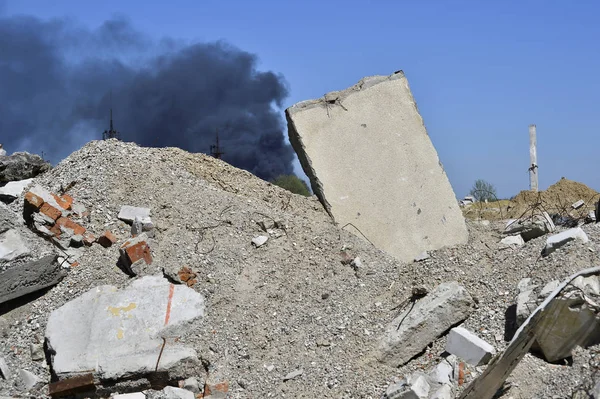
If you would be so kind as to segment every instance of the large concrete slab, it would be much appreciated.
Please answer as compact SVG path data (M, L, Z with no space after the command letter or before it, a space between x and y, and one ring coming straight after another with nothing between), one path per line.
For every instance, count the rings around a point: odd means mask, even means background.
M120 290L108 285L96 287L52 312L49 318L46 331L47 344L53 353L52 362L53 369L59 378L85 372L92 372L100 378L114 380L146 375L159 371L183 373L185 367L200 366L195 350L176 343L174 339L184 334L191 321L204 315L204 297L185 285L173 285L160 276L146 276L135 281L125 289Z
M56 260L56 255L49 255L40 259L19 265L1 273L0 274L0 304L11 300L57 284L66 274L59 264Z
M404 74L400 71L390 76L377 76L364 78L356 85L345 90L326 94L324 98L299 103L286 110L290 140L310 181L313 190L332 217L341 225L352 223L376 246L402 260L409 261L424 251L467 242L468 235L464 220L454 193L433 145L428 135Z

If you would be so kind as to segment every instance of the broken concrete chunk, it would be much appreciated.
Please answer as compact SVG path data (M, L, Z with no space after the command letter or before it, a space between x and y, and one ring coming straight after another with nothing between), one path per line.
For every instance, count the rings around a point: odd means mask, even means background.
M30 345L30 349L31 357L33 361L40 361L45 359L45 355L41 344L35 344L31 343Z
M26 391L28 391L40 386L42 384L42 380L30 371L19 369L18 373L20 378L20 382Z
M228 395L227 396L229 389L229 385L228 381L224 381L216 383L212 383L207 381L204 388L204 398L209 399L226 399Z
M51 165L38 155L32 154L25 152L16 152L9 156L4 156L0 157L0 182L18 181L32 178L51 169Z
M195 399L195 397L194 393L184 389L168 386L163 389L163 393L165 394L165 399Z
M252 244L256 246L257 248L263 245L268 241L269 237L267 236L258 236L252 239Z
M504 231L505 234L513 235L519 233L525 242L552 232L555 230L555 225L547 212L543 212L540 214L531 215L518 220L510 220L507 225Z
M0 357L0 376L6 380L10 378L11 376L10 370L6 362L3 358Z
M283 382L294 379L302 375L303 374L303 370L301 369L290 372L283 378Z
M66 275L56 260L56 255L48 255L38 260L23 264L0 273L0 303L5 302L56 284Z
M43 199L44 202L57 209L63 209L56 200L54 195L48 190L37 183L30 188L29 192Z
M525 242L524 241L520 234L519 235L504 237L500 242L501 246L508 247L518 247L523 246Z
M201 389L201 385L200 380L199 382L197 378L192 377L185 379L183 382L183 388L194 393L200 393Z
M594 296L600 296L600 280L599 276L594 275L586 277L580 276L576 278L572 281L572 285L580 289L584 294Z
M430 397L429 399L454 399L454 395L452 393L452 389L451 385L443 385L435 391L433 393Z
M390 385L386 391L385 396L386 399L427 399L429 396L429 392L431 388L425 376L419 373L414 373L407 378L406 380Z
M567 243L577 239L583 242L583 243L587 243L589 240L586 234L580 227L576 227L562 232L549 237L546 241L546 245L543 251L543 255L546 256L550 254Z
M411 261L421 252L467 242L468 235L464 219L452 188L426 130L404 73L400 71L390 76L365 77L356 85L346 90L326 94L323 99L301 102L287 109L286 114L290 141L299 158L304 171L310 179L313 191L327 211L340 226L351 222L357 229L350 230L362 238L360 232L377 247L404 261Z
M9 203L13 201L17 198L20 197L27 186L32 183L33 179L24 179L26 180L15 181L7 183L6 185L0 188L0 200L6 203Z
M418 354L430 343L454 325L466 319L470 315L473 300L469 293L456 282L441 283L429 294L412 305L408 305L388 326L384 335L380 340L377 357L380 361L395 367L402 365Z
M119 219L128 223L131 224L135 221L136 217L139 218L142 224L151 223L150 212L151 212L150 208L135 207L133 206L126 205L122 206L118 215L118 219Z
M30 251L23 241L18 231L12 229L0 234L0 261L10 261L30 254Z
M582 207L585 203L583 200L579 200L572 204L572 208L574 209L578 209Z
M60 380L78 373L92 371L97 378L106 379L143 377L154 373L159 353L163 349L157 371L168 371L171 377L183 378L188 367L202 367L194 350L180 345L168 337L183 335L194 319L204 316L204 297L184 285L173 285L160 276L147 276L136 280L125 289L119 290L112 286L98 286L52 312L49 318L45 336L49 347L53 354L51 361L53 369ZM163 345L163 337L167 337L167 345Z
M446 351L457 356L473 366L486 365L495 353L495 349L491 345L463 327L456 327L450 330L446 346Z
M453 372L453 368L448 362L444 360L434 367L434 368L429 374L429 379L433 382L439 384L451 384Z
M135 219L132 224L131 229L131 233L132 237L136 237L138 235L142 233L143 229L143 225L142 220L138 217L136 215Z
M111 399L146 399L148 398L144 393L140 392L136 392L134 393L118 394L111 397Z
M556 280L555 280L548 283L543 287L538 296L538 298L539 298L543 300L544 299L549 295L560 285L560 281Z

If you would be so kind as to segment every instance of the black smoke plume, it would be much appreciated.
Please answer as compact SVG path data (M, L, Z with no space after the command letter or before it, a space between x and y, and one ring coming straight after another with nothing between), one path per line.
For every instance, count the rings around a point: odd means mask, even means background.
M45 154L46 158L55 163L90 140L101 139L103 131L109 128L109 110L112 104L115 126L124 141L132 141L144 146L175 146L193 152L208 153L218 130L224 160L266 179L293 172L293 151L284 139L280 108L288 93L283 77L270 72L257 71L257 57L224 42L206 43L182 43L172 39L156 41L137 31L124 19L108 20L96 30L86 29L67 19L45 21L25 16L0 17L0 141L8 152L23 150Z

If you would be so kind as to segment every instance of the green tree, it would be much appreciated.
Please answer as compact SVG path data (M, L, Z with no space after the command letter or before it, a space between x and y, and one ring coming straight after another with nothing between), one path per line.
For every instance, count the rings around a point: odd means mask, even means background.
M482 179L475 180L475 182L469 194L474 197L475 201L484 201L486 200L491 201L495 201L497 198L496 192L496 188L490 183Z
M310 196L311 194L310 190L308 186L305 181L292 174L293 175L281 175L274 179L272 183L293 193L298 194L305 196Z

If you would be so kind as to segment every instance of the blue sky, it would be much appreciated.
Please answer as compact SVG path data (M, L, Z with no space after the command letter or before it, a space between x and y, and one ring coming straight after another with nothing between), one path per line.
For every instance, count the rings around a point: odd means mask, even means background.
M88 1L0 0L0 14L27 14L41 18L68 17L91 29L113 16L125 16L139 30L154 38L171 37L189 42L225 40L244 50L258 55L261 69L283 74L291 90L284 107L300 101L319 97L330 91L343 89L370 75L388 75L401 68L406 74L431 138L444 165L457 196L466 196L475 179L482 178L495 184L501 197L509 197L528 187L528 124L537 124L540 186L543 190L564 176L600 190L599 162L595 152L600 146L600 23L600 2L584 0L574 2L558 1L377 1L365 2L332 0L292 2L263 0L247 1L189 1L155 2L131 0L92 2Z

